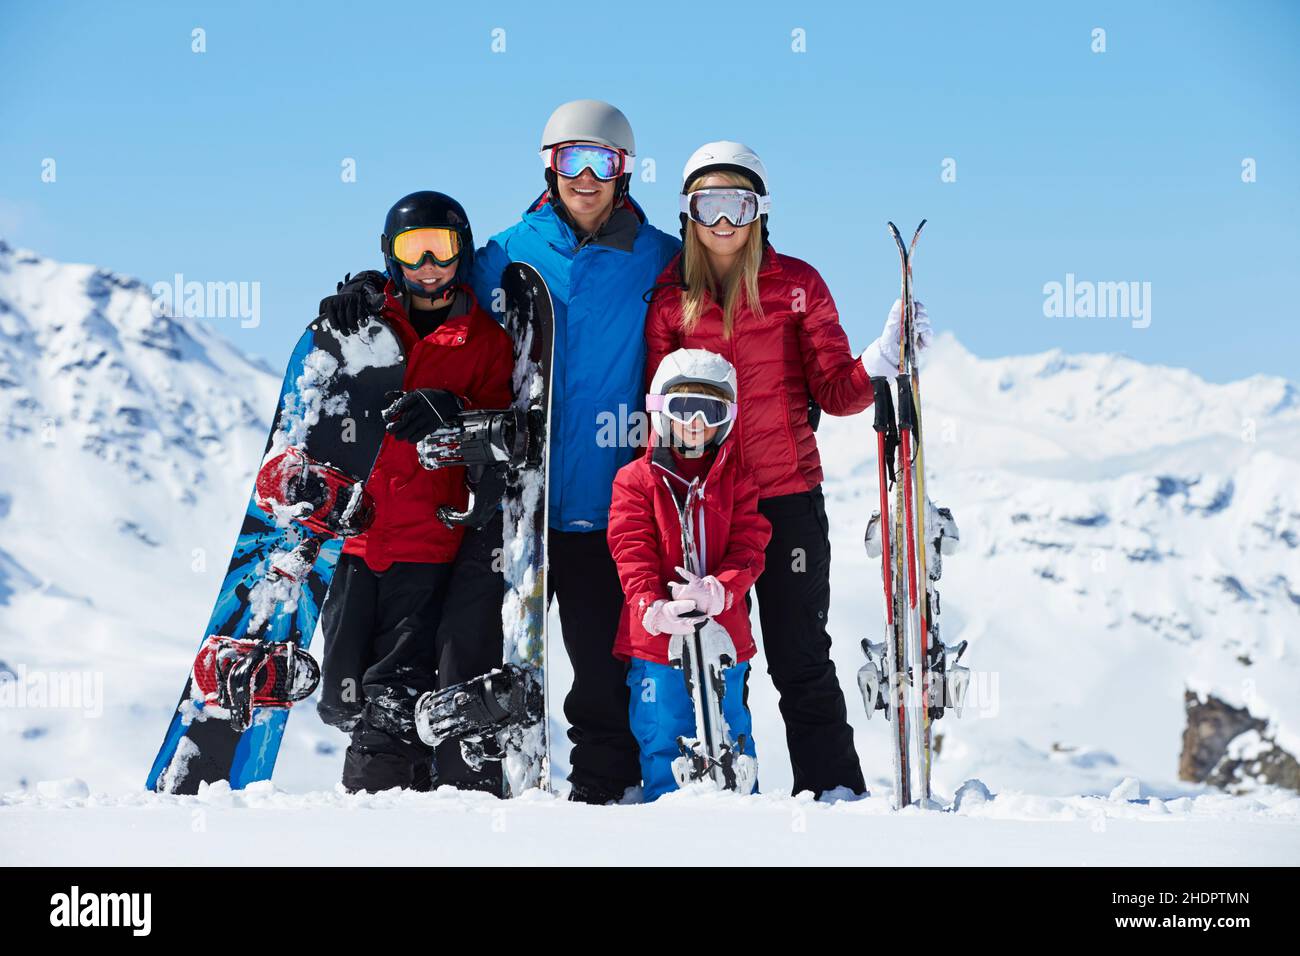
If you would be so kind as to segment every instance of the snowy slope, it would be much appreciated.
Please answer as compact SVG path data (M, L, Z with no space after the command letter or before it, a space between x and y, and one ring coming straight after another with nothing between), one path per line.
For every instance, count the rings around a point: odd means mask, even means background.
M955 511L963 549L945 560L941 620L946 640L968 639L974 697L963 719L944 718L935 790L949 799L965 779L979 777L999 798L964 814L973 820L1131 818L1189 819L1201 813L1250 822L1300 819L1300 808L1288 795L1225 798L1177 781L1186 689L1208 691L1271 721L1270 731L1292 753L1300 752L1300 490L1300 398L1294 384L1271 377L1213 386L1182 370L1146 366L1118 356L1043 355L984 360L941 335L922 373L930 495ZM218 587L272 412L279 376L243 356L220 331L188 318L153 317L145 285L89 266L59 264L0 245L0 673L74 676L85 695L68 707L0 705L0 812L0 857L22 858L61 817L49 807L96 805L108 822L145 805L166 810L174 799L138 796ZM836 825L884 812L889 765L884 725L866 719L854 685L861 637L879 638L882 616L878 565L866 559L860 537L877 495L870 416L824 420L820 433L835 556L830 631L865 773L877 797L831 808ZM344 809L431 810L422 820L455 828L491 809L438 796L428 803L341 800L329 794L339 774L343 737L322 725L308 704L290 720L273 794L254 801L214 796L218 813L319 808L325 821ZM796 813L777 703L759 660L751 694L764 800L747 819ZM77 786L36 792L36 782L74 776L89 783L89 801ZM540 827L570 809L546 805L519 811ZM558 653L550 682L558 702L570 677ZM562 846L580 829L565 816L550 835ZM632 809L650 841L671 822L643 817ZM566 768L562 717L556 715L557 769ZM697 804L686 794L662 812L691 815ZM1295 840L1276 843L1274 851L1300 856ZM1140 781L1103 800L1125 777ZM296 328L305 316L279 316Z

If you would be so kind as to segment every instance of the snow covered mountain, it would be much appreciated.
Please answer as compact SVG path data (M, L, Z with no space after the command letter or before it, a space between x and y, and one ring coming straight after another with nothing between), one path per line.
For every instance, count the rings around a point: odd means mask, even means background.
M1190 694L1244 709L1259 722L1229 737L1242 764L1219 776L1239 784L1255 760L1300 753L1300 396L1294 383L1270 377L1214 386L1183 370L1147 366L1118 356L1043 355L985 360L943 335L931 351L922 375L930 495L955 513L963 547L944 562L941 623L946 641L969 640L965 661L976 671L964 717L944 717L935 791L949 798L963 780L978 776L992 790L1066 798L1109 792L1126 777L1138 779L1141 795L1176 797L1204 789L1178 780ZM141 788L214 598L265 437L280 376L244 356L220 331L194 319L154 315L146 285L90 266L60 264L0 243L0 668L23 680L0 683L25 700L0 700L0 791L31 790L37 781L78 776L99 791L128 794ZM820 433L835 556L830 631L867 780L882 795L889 776L887 741L880 717L866 720L855 685L860 639L883 631L879 567L862 550L862 533L877 496L870 416L824 420ZM307 705L290 722L275 783L293 792L329 790L338 778L343 737L323 726ZM764 792L787 791L791 780L776 699L759 660L751 695ZM569 676L560 653L551 680L557 701Z

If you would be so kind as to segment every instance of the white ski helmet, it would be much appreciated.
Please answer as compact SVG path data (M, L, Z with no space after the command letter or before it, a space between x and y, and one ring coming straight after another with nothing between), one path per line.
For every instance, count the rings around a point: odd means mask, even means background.
M635 141L631 126L625 115L611 104L599 100L583 99L564 103L552 113L545 126L542 136L540 147L543 151L558 144L568 142L592 142L624 151L631 160L635 155Z
M689 183L702 173L725 170L742 173L752 180L759 195L768 196L768 175L764 165L754 150L741 143L730 141L716 141L704 145L695 151L687 161L683 171L681 192L685 193Z
M650 395L665 395L673 386L689 383L707 384L721 390L733 403L737 401L737 377L735 369L727 359L718 354L705 349L682 348L670 353L663 358L652 379ZM671 433L669 421L662 411L651 412L651 423L654 431L661 438L668 438ZM721 425L712 443L716 445L721 443L731 431L732 421Z
M681 193L686 194L689 184L702 174L715 171L728 171L741 173L753 181L756 192L761 196L769 196L767 171L762 161L754 150L744 144L732 141L715 141L701 146L690 156L683 169ZM768 245L768 212L763 212L760 217L763 245ZM685 241L689 217L682 212L679 216L681 237Z

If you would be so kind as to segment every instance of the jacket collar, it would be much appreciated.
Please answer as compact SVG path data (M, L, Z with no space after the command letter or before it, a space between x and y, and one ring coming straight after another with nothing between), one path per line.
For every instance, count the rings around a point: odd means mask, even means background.
M583 245L597 246L627 253L631 252L640 228L646 221L645 213L635 201L628 195L597 233ZM573 229L564 219L550 200L549 192L544 192L523 214L522 219L551 245L561 250L576 251L579 247L579 242Z
M474 314L480 310L477 300L469 285L461 285L456 287L456 294L447 317L440 326L422 339L440 345L456 346L465 344L470 337ZM403 298L393 280L389 279L385 288L384 317L394 325L408 352L415 343L421 340L409 320Z
M646 454L652 470L657 470L668 478L672 484L684 493L694 484L680 475L674 470L674 459L669 446L655 442L648 447ZM730 451L730 445L724 441L709 469L698 481L698 494L702 499L708 484L713 477L722 473Z

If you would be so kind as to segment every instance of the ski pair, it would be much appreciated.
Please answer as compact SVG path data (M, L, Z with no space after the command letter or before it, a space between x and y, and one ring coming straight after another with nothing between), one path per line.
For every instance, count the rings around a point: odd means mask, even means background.
M912 256L926 220L921 220L908 246L894 223L887 224L901 257L902 285L897 401L895 405L887 377L873 378L880 506L867 529L867 551L882 560L886 637L884 643L862 642L867 660L857 676L868 717L882 709L890 725L895 808L906 807L916 800L923 806L931 805L932 725L951 706L959 715L970 673L958 663L966 644L946 648L939 639L937 581L944 542L952 549L957 540L956 526L946 509L934 509L926 494L920 404L920 375L916 359L915 304L912 291Z
M670 638L668 656L669 664L681 672L695 712L696 737L679 736L676 741L682 753L672 763L673 775L680 787L708 780L721 790L732 790L744 794L752 793L757 781L756 758L745 754L746 739L744 733L733 741L724 715L725 670L738 662L734 643L726 629L701 613L695 612L687 617L699 618L691 635L675 634ZM698 481L693 481L683 497L679 510L683 567L694 576L701 577L706 573L702 554L696 544L691 503L699 494Z

